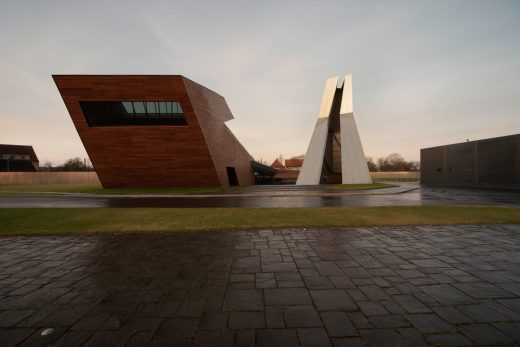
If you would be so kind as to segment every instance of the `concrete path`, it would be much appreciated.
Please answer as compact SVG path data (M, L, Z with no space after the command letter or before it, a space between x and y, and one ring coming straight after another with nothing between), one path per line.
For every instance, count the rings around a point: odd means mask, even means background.
M42 346L53 343L57 346L149 345L154 346L327 346L520 345L520 225L498 225L494 226L466 226L263 230L256 231L140 234L57 237L0 237L0 340L2 346Z
M520 192L509 191L432 187L425 187L412 183L403 183L400 187L360 191L334 191L317 187L285 186L263 186L247 187L243 189L216 194L196 194L184 195L180 194L164 195L113 195L71 194L28 196L10 196L0 195L0 208L19 207L167 207L175 208L210 207L310 207L355 206L403 206L453 204L482 205L503 205L516 206L520 205Z

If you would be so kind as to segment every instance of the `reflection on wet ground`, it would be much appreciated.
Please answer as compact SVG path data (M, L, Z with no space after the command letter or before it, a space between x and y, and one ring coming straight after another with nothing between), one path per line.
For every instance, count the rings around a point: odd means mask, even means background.
M219 232L121 234L55 237L0 237L0 346L282 346L474 346L520 345L520 225L470 226L449 225L429 227L290 229ZM51 334L41 334L49 328L53 329Z
M0 208L13 207L65 207L69 208L92 207L155 207L178 208L229 207L328 207L351 206L405 206L451 204L480 205L520 205L520 192L507 191L436 187L422 187L418 185L414 189L401 193L380 194L371 191L364 194L359 192L338 196L301 195L302 192L308 192L308 189L288 189L284 187L286 195L275 194L271 197L268 192L273 192L276 188L271 186L264 191L260 188L247 190L245 196L236 193L228 196L146 196L109 196L77 195L45 196L0 196ZM255 191L259 193L256 197L251 195Z

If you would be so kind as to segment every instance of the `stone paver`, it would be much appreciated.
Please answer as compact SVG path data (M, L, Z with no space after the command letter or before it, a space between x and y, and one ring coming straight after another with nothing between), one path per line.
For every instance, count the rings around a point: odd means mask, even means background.
M520 225L468 226L256 230L250 231L47 237L0 237L0 342L1 346L70 345L99 346L103 345L150 346L168 345L191 346L332 346L513 345L520 345ZM41 336L46 328L53 328L53 333Z

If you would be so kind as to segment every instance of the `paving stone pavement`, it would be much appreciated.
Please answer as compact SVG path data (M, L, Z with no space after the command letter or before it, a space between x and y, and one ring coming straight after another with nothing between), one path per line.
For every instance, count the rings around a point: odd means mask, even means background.
M58 346L143 346L333 346L520 345L520 225L302 229L183 233L169 233L50 237L0 237L0 346L43 346L51 344ZM40 335L47 328L55 329L50 335Z

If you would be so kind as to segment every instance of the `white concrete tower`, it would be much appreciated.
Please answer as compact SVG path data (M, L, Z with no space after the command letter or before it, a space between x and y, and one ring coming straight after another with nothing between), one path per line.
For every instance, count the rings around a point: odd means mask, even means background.
M341 142L341 152L342 184L359 184L372 183L371 177L362 145L355 121L353 111L352 74L346 74L343 86L343 91L340 112Z
M318 117L304 161L303 165L297 180L297 185L319 185L326 174L339 175L338 169L334 163L334 152L339 155L337 143L340 142L341 158L341 180L343 184L351 184L372 183L366 160L354 118L353 113L352 74L347 74L342 86L338 88L338 77L331 77L326 80L325 87ZM338 141L338 134L341 140Z
M325 85L318 117L305 157L302 168L299 174L296 184L299 185L319 185L322 175L322 170L328 133L329 125L329 118L332 108L338 81L338 77L327 78Z

